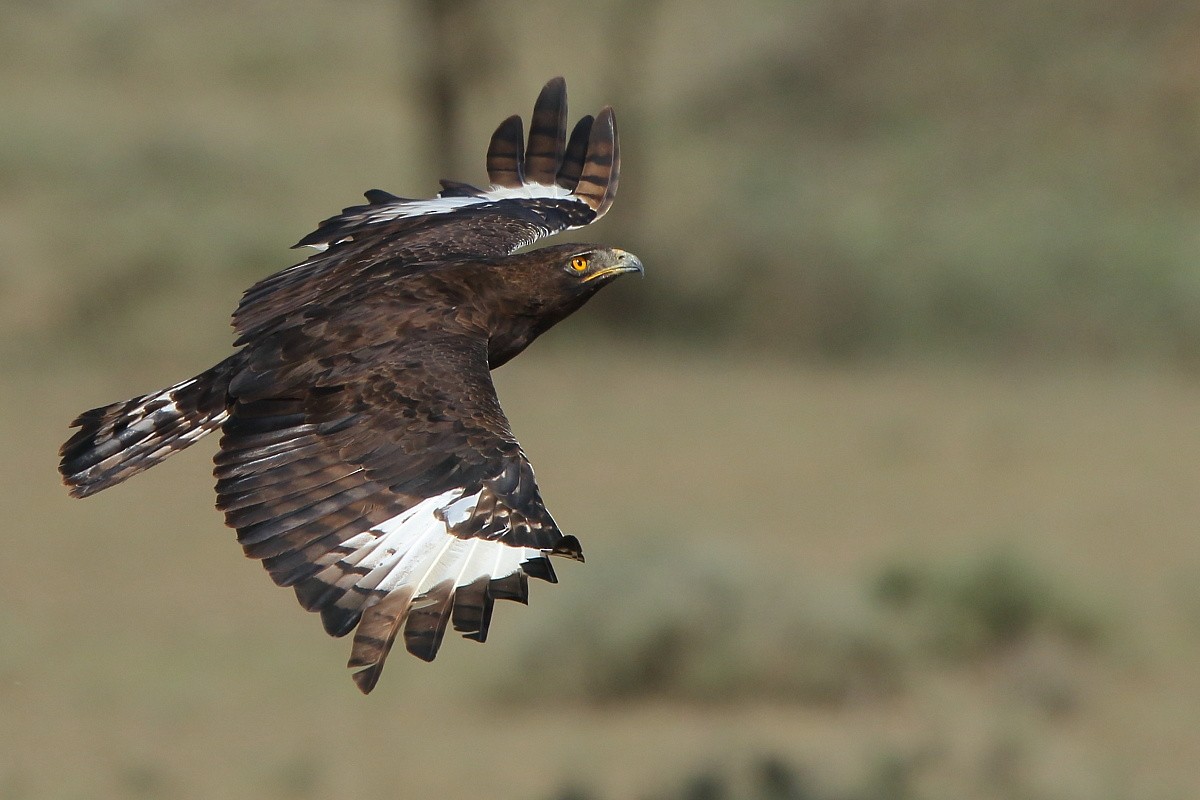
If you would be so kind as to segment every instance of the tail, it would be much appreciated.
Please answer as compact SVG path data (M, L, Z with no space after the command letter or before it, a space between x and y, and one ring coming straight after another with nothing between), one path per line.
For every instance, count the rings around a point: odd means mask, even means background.
M221 425L227 417L227 391L236 355L197 376L157 392L84 412L70 424L80 429L60 448L60 471L73 496L85 497L121 482L187 447Z

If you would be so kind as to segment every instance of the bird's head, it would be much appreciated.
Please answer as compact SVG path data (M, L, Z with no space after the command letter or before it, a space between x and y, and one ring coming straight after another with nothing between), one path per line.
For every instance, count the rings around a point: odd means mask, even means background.
M544 248L537 252L542 255L540 283L570 305L574 301L585 301L601 288L621 276L630 273L644 274L643 264L638 257L624 250L590 244L571 243Z
M623 275L631 273L643 274L643 265L635 255L619 249L590 244L573 243L552 246L494 260L492 266L497 293L489 304L491 313L490 359L493 368L513 357L538 336L579 308L601 288Z

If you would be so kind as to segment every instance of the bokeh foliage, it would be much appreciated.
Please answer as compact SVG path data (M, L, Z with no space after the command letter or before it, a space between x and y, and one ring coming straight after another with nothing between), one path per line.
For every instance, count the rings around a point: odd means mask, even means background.
M596 235L642 253L652 275L641 290L602 300L597 316L617 329L693 342L741 344L793 356L837 358L932 353L1013 357L1194 360L1200 331L1197 214L1200 210L1200 73L1195 69L1200 13L1170 0L989 3L982 0L768 0L732 5L658 1L593 4L447 2L252 3L239 10L130 1L6 5L0 27L0 212L8 254L0 278L5 339L78 341L96 316L135 326L163 320L148 308L184 294L214 310L229 307L228 283L243 284L289 262L283 247L371 185L410 195L429 194L440 172L478 181L485 136L497 118L524 107L545 76L566 73L578 110L616 104L627 145L622 199ZM562 59L547 42L590 46L588 63Z

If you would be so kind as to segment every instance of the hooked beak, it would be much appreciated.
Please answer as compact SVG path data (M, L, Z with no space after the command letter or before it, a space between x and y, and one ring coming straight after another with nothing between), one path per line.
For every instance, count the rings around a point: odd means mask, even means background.
M644 275L644 267L639 258L631 253L617 249L612 250L617 256L617 262L613 265L598 271L583 279L584 283L603 277L610 276L614 277L620 274L634 272Z

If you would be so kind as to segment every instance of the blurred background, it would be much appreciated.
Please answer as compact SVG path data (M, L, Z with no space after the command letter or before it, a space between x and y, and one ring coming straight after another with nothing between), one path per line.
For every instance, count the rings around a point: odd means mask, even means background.
M0 798L479 796L549 800L1185 799L1200 788L1200 494L1200 225L1200 6L1168 0L811 0L550 2L11 0L0 6L0 493L7 522L0 581ZM621 282L494 377L559 524L584 541L589 563L560 567L560 586L535 585L529 608L501 604L487 645L451 640L431 666L397 653L374 695L360 697L343 666L349 642L332 640L241 552L212 505L208 440L145 475L85 502L69 500L55 473L56 452L75 413L181 380L229 353L228 315L248 284L303 257L286 247L369 188L428 197L442 176L480 183L488 134L505 115L528 112L543 81L566 76L575 116L615 105L624 143L621 194L609 217L575 237L612 243L642 256L646 280Z

